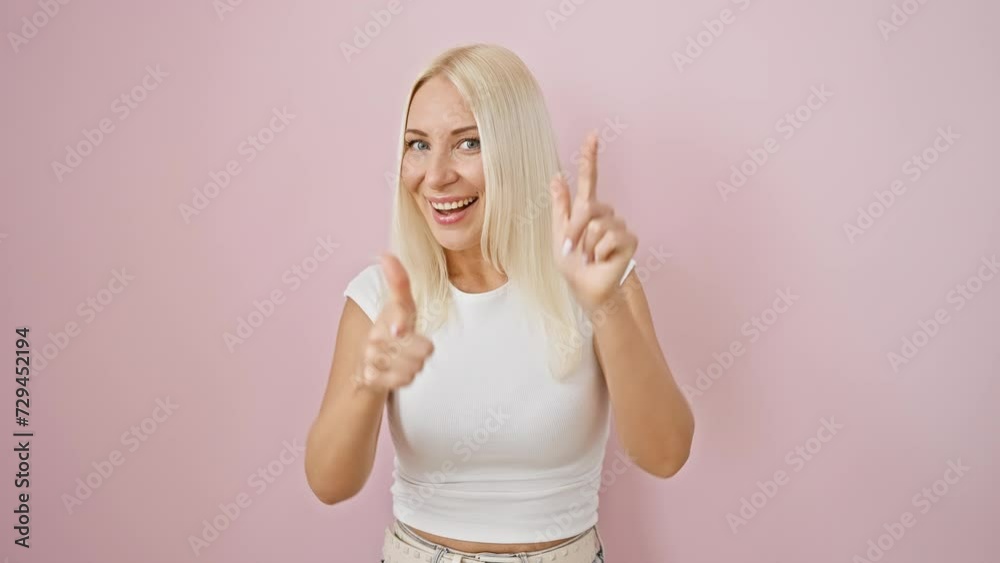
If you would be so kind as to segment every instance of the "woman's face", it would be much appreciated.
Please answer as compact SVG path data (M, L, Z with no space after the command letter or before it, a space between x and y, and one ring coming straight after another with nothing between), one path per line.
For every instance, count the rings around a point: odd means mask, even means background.
M403 185L413 197L437 241L446 249L458 251L479 245L484 221L484 193L485 185L478 130L473 116L460 93L447 78L436 76L426 81L413 96L409 110L404 140L405 144L401 175Z

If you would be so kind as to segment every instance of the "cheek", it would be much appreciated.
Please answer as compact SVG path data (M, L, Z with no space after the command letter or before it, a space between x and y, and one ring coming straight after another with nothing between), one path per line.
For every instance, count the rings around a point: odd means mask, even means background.
M466 182L475 187L479 192L484 193L485 191L485 176L481 161L482 160L477 159L474 161L470 161L463 164L461 173Z
M405 189L410 192L414 193L418 191L420 182L423 176L423 172L416 163L404 161L403 167L400 172L400 179Z

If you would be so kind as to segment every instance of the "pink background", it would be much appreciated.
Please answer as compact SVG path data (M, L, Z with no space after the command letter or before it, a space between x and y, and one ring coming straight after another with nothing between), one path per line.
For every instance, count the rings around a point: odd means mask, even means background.
M386 246L390 195L384 175L392 169L404 92L421 66L448 46L478 41L502 43L522 56L544 88L566 163L587 130L617 119L628 127L602 150L600 194L638 233L640 266L661 248L672 256L644 280L662 346L679 383L690 386L736 340L746 351L692 402L698 423L692 458L678 476L660 481L633 467L618 475L610 469L618 444L608 444L609 480L601 498L600 525L611 562L850 562L909 511L917 522L884 553L884 562L996 561L997 425L1000 277L987 281L961 311L947 296L976 273L980 260L1000 252L1000 194L996 177L1000 5L986 0L929 1L885 40L878 26L903 0L653 2L561 1L566 20L549 24L559 2L406 2L349 63L341 50L389 1L338 3L316 1L244 2L220 17L210 2L71 1L16 49L9 41L41 7L34 0L3 3L3 126L0 210L4 362L14 364L14 327L28 325L35 356L65 344L31 379L31 550L15 547L12 512L0 522L8 561L219 561L376 561L390 513L391 441L384 430L373 475L361 495L336 507L323 506L306 487L301 452L282 456L283 442L302 444L325 385L345 283ZM843 228L898 178L908 188L865 233L850 241ZM780 146L743 186L724 201L716 186L771 136ZM197 558L187 542L241 493L252 501ZM941 308L950 316L912 360L894 371L887 357ZM189 223L178 210L232 159L241 172ZM61 182L51 167L105 118L115 127ZM276 289L282 301L245 342L230 351L223 337ZM741 328L787 288L800 297L753 344ZM125 460L70 514L62 500L117 449ZM781 469L790 477L735 534L727 518ZM733 16L703 52L680 70L672 57L728 7ZM960 138L915 182L902 169L950 126ZM132 452L120 438L167 398L179 406ZM269 124L275 107L295 116L250 163L239 144ZM787 140L778 123L822 85L833 95ZM158 66L167 74L127 115L112 104ZM932 504L913 501L957 460L971 469ZM15 507L13 437L7 437L0 506ZM319 266L295 290L283 272L302 262ZM810 440L830 417L844 428L826 443ZM263 490L247 477L270 465L276 475ZM311 264L317 237L328 238L337 248ZM121 269L134 278L119 294L105 289ZM822 445L805 463L790 461L788 451ZM6 383L11 419L16 383ZM105 299L100 313L86 299Z

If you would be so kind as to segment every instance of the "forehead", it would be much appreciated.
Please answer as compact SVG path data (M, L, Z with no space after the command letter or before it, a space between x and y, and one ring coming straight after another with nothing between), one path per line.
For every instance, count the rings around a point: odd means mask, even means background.
M422 130L429 133L439 129L449 131L460 126L475 125L475 119L465 100L455 86L448 79L441 76L435 76L424 83L413 96L408 114L406 127Z

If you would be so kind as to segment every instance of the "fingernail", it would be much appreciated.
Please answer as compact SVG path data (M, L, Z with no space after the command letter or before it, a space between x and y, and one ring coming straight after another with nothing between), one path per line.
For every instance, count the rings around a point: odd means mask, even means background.
M573 246L571 241L568 237L564 241L562 248L562 255L567 256L571 251Z

